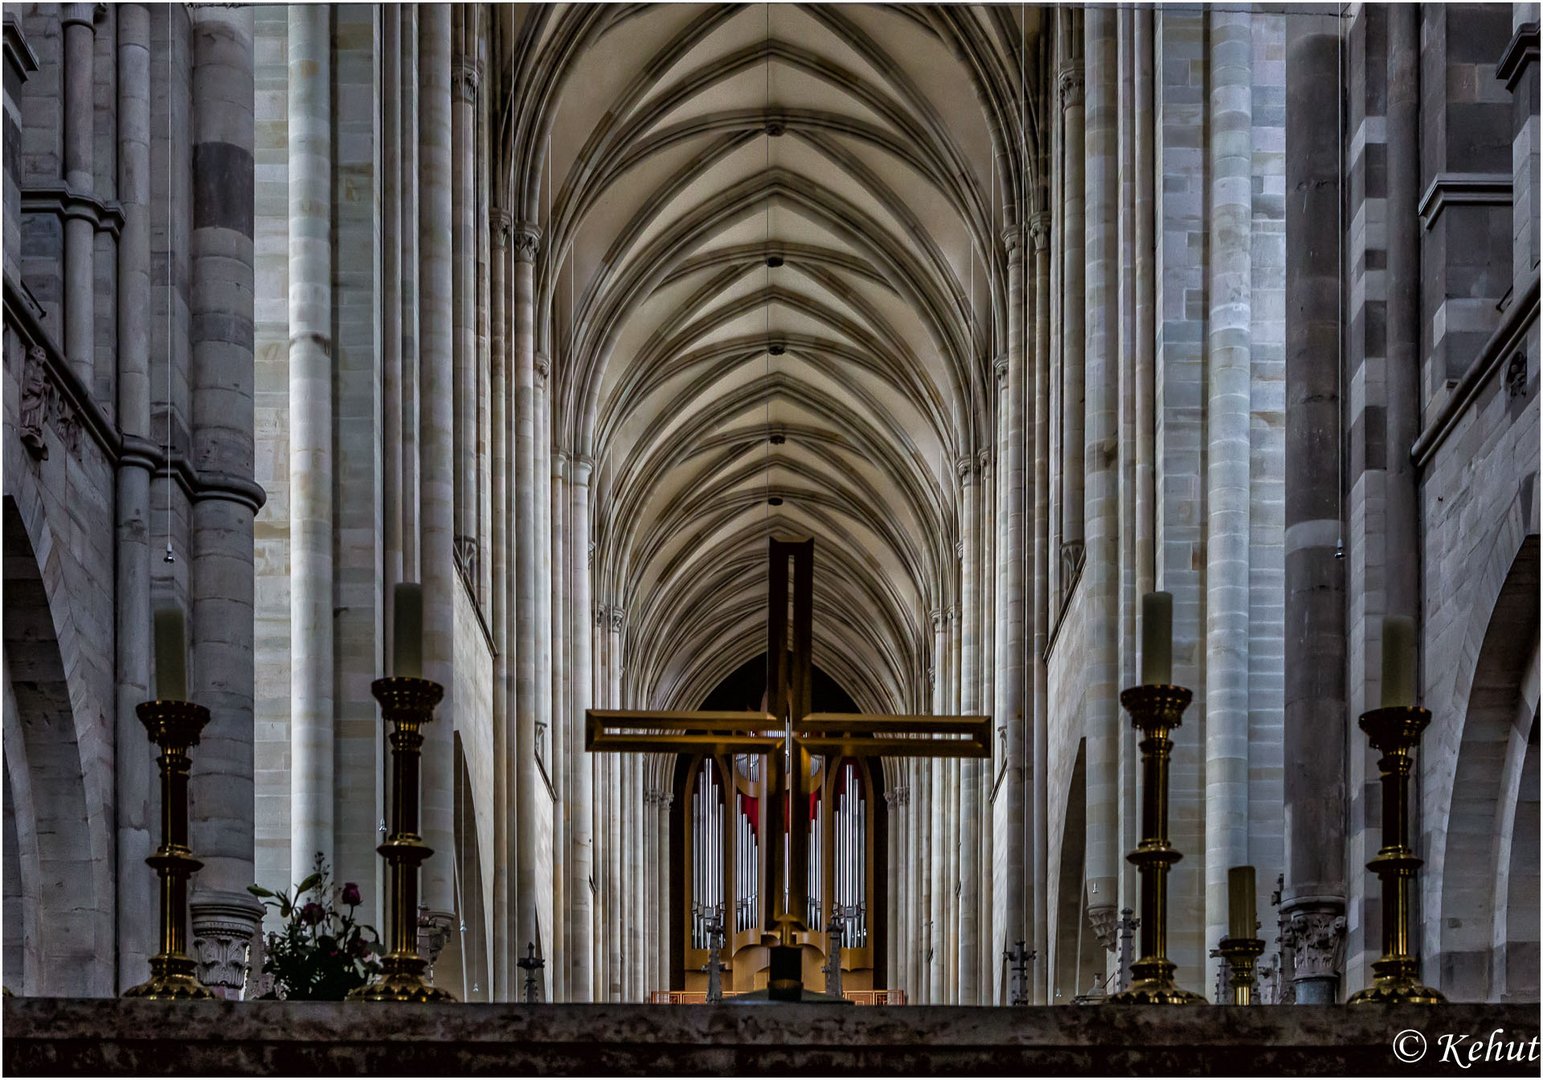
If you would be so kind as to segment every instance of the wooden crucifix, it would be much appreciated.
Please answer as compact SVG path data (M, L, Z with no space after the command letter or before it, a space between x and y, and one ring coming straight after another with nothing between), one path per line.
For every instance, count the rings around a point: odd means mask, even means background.
M765 758L766 793L785 792L785 798L768 798L768 837L782 837L783 846L767 859L767 888L763 889L762 927L772 926L770 997L797 1000L802 996L802 970L797 934L807 934L808 856L813 755L821 755L831 767L846 757L989 757L989 716L952 716L812 713L813 539L785 540L771 539L767 652L767 704L765 712L707 711L587 710L586 749L593 752L702 753L717 755L757 755ZM789 564L792 568L791 628L789 624ZM787 881L782 881L786 853Z

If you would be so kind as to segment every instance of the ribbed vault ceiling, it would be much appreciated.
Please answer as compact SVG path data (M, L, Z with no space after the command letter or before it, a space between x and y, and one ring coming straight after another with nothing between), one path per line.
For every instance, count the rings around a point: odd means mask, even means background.
M1021 49L1037 47L1038 9L762 5L522 7L512 15L514 93L504 134L512 191L526 193L516 217L542 226L537 273L538 351L552 357L555 445L594 460L594 602L627 611L625 697L637 707L694 707L717 682L764 648L766 540L776 534L816 537L815 658L865 709L924 709L933 634L929 612L952 603L958 586L959 459L993 443L992 359L1005 348L1003 229L1014 221L1038 137L1019 100Z

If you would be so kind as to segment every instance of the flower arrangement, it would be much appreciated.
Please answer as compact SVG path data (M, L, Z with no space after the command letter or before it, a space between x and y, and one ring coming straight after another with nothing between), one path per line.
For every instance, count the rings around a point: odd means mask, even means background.
M254 884L247 889L267 906L275 909L284 922L282 930L266 934L262 973L271 979L271 988L262 998L294 1000L343 1000L351 990L366 984L380 969L380 943L376 929L355 919L354 910L363 900L357 883L347 882L340 889L330 884L330 869L319 852L315 859L313 872L295 887L293 894L272 891Z

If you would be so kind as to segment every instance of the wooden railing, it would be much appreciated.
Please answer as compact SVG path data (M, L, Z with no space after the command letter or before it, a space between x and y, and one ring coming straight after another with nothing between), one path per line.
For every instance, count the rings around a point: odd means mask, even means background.
M899 989L882 989L878 990L846 990L843 996L858 1006L891 1005L902 1005L906 1004L904 991ZM707 995L705 991L652 991L647 1003L661 1005L681 1005L706 1004ZM723 997L728 998L737 996L737 992L725 990Z

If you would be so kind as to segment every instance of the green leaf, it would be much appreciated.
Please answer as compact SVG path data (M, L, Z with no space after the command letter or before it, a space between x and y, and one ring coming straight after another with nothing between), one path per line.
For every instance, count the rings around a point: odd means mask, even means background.
M274 895L273 892L260 886L254 884L247 887L247 891L258 897L270 897Z
M310 875L301 882L296 888L296 897L314 888L322 879L322 874L318 872Z

